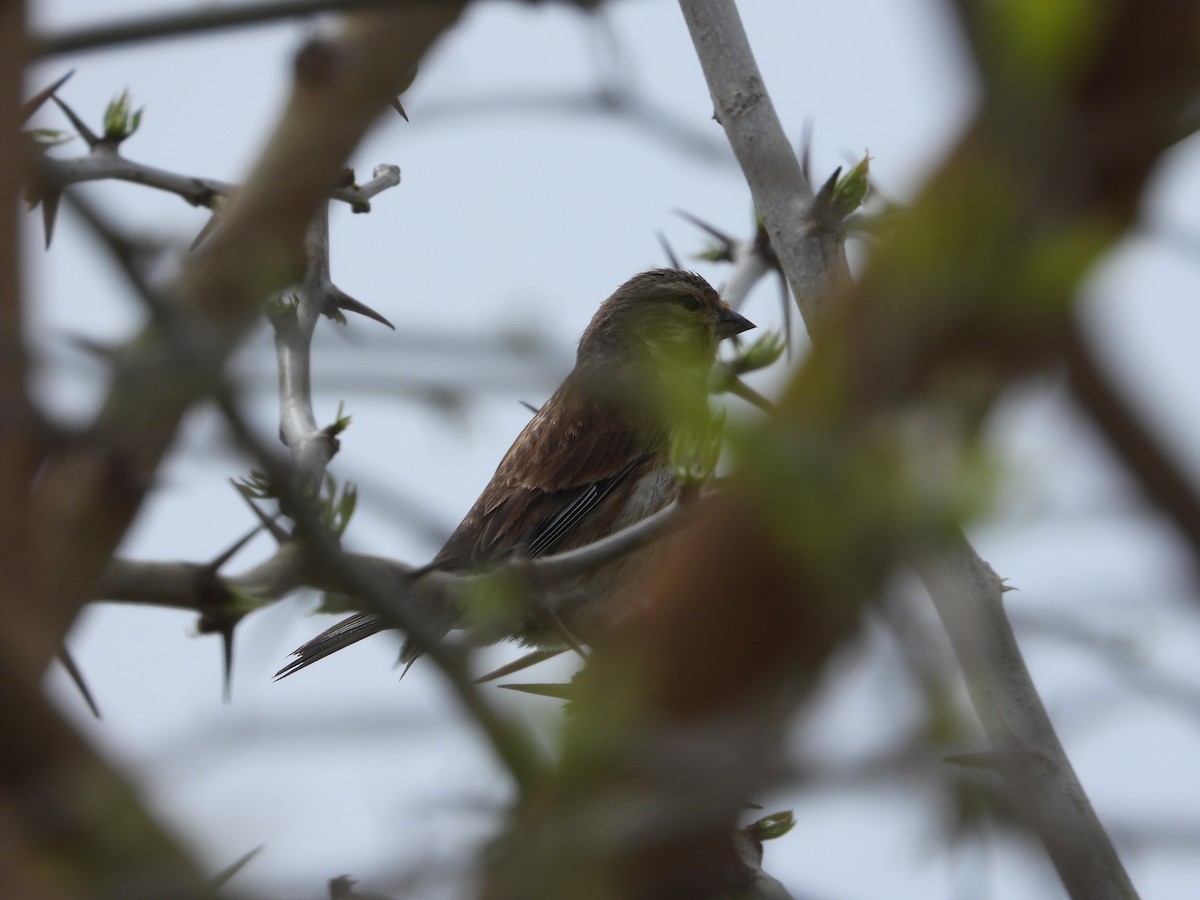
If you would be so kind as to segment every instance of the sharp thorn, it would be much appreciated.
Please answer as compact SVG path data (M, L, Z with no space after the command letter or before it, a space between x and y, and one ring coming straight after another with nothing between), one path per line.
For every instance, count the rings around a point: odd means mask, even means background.
M47 190L43 196L41 202L45 241L45 249L49 249L51 244L61 197L61 192L57 190Z
M524 655L475 679L474 683L483 684L525 669L566 652L562 649L538 649Z
M822 186L814 198L811 205L812 215L819 220L827 219L832 209L833 197L842 170L839 165Z
M51 98L65 114L81 137L90 149L94 149L102 141L66 103L56 96L52 95Z
M21 111L21 121L24 122L61 88L64 83L73 76L76 70L71 69L52 84L22 104Z
M232 695L232 677L233 665L234 633L236 626L236 621L222 626L220 630L222 641L223 665L223 702L227 704L231 703Z
M497 684L497 688L567 701L574 699L574 692L570 684L551 684Z
M58 657L68 675L79 691L86 705L97 720L102 718L98 706L79 669L67 647L63 644L59 647Z
M208 236L216 226L218 221L218 215L215 211L210 217L189 246L189 252L195 250Z
M704 231L724 245L727 250L731 251L738 244L735 240L727 234L690 213L680 209L674 209L675 213Z
M677 269L681 269L681 265L677 257L664 234L660 231L656 231L656 235L659 241L661 246L665 253L672 268Z
M395 326L381 314L334 287L333 292L334 302L337 308L360 315L378 322L395 331Z
M265 849L265 845L259 845L245 854L229 866L219 872L210 879L208 883L210 888L217 890L224 886L229 881L260 853Z
M276 521L281 514L269 515L256 504L253 499L245 494L231 478L229 483L250 508L253 513L270 533L277 544L284 544L291 536Z
M266 528L266 523L261 523L251 529L228 548L208 563L205 567L208 571L215 574L235 555L251 541L258 533Z

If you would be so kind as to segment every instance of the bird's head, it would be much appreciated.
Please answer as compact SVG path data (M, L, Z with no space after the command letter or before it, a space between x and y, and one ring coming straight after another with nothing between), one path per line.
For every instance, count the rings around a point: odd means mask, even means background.
M580 340L577 363L584 366L594 363L614 364L639 370L649 368L660 373L690 370L704 378L715 360L717 345L721 341L755 326L725 303L707 281L695 273L677 269L657 269L636 275L624 283L600 307Z
M703 416L707 422L708 379L720 341L754 327L752 323L731 308L703 278L694 273L676 269L656 269L632 277L602 303L580 340L575 371L570 382L591 400L600 400L654 426L662 421Z

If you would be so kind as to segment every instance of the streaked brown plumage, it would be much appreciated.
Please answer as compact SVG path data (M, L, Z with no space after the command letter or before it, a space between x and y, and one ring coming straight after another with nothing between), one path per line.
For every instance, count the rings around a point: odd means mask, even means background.
M519 434L479 498L427 568L475 573L513 556L531 558L583 546L624 528L668 504L675 490L669 455L672 432L692 417L707 414L707 382L719 341L754 326L730 308L701 276L681 270L659 269L633 276L600 306L580 340L575 368ZM378 615L357 614L336 625L293 652L296 659L279 672L280 678L388 626ZM578 611L595 613L636 562L628 557L554 590L559 596L579 595ZM517 636L536 643L545 624L527 620L501 629L504 633L474 636L485 641ZM456 625L455 616L449 609L442 621L431 623L432 634L441 635ZM420 652L406 643L401 660L411 662Z

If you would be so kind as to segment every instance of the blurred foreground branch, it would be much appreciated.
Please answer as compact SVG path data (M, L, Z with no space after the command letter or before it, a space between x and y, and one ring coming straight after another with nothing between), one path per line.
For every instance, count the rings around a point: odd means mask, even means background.
M856 633L860 615L894 567L917 559L953 640L1010 797L1043 842L1070 896L1089 900L1137 896L1042 710L1004 616L999 580L960 537L957 522L978 511L981 493L979 425L1008 383L1056 362L1080 278L1129 226L1149 170L1177 136L1181 106L1197 94L1197 11L1168 2L1114 4L1106 19L1085 7L1044 22L988 21L973 31L988 90L975 120L911 209L904 231L880 248L856 289L847 285L834 203L809 188L775 117L730 0L681 0L721 120L735 148L770 237L815 338L813 351L790 383L777 417L735 441L740 464L717 508L691 530L670 567L648 574L637 609L619 635L593 655L566 733L563 765L556 778L522 802L484 882L486 898L563 896L568 885L593 884L601 895L627 897L726 897L742 889L730 842L741 803L782 775L784 725L811 688L831 652ZM961 4L961 10L987 20L1019 15L1010 5ZM1023 27L1040 27L1044 58L1028 59Z

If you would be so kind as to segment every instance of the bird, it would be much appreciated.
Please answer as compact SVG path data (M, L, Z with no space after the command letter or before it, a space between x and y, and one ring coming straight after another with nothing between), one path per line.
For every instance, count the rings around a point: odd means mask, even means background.
M518 435L477 500L431 562L412 573L411 579L433 570L475 574L515 558L531 559L587 545L633 524L669 504L678 491L670 451L673 435L688 423L709 422L708 381L720 341L756 326L728 305L702 276L682 269L664 268L640 273L627 280L601 304L579 340L575 366ZM570 627L588 629L603 621L604 600L615 593L650 547L553 588L559 597L572 600ZM361 612L343 620L295 650L292 659L275 677L283 678L355 642L391 627L382 616ZM526 613L513 622L492 622L492 632L471 635L476 643L493 643L506 637L537 646L572 641L563 621ZM439 638L461 623L459 610L444 609L429 622L425 639ZM410 636L402 649L400 663L410 666L422 649Z

